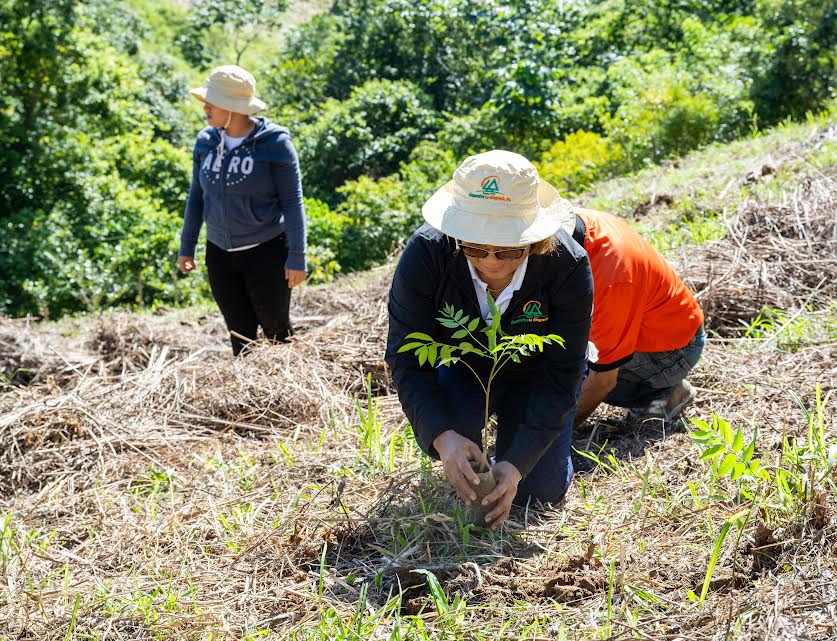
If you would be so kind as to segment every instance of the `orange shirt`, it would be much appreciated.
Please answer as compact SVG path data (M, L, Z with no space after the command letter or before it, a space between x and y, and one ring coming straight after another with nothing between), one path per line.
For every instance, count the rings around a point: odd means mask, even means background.
M626 223L616 216L588 209L576 209L577 214L586 227L584 246L590 260L594 283L594 304L590 339L598 348L599 360L591 369L608 369L607 365L619 363L636 352L660 352L678 349L687 345L703 321L703 313L694 297L664 257Z

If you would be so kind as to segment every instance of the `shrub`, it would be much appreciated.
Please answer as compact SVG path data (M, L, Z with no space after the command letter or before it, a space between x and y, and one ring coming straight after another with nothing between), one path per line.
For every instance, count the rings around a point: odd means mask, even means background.
M52 143L47 151L57 164L69 168L59 177L54 177L52 187L60 190L60 198L49 207L28 206L0 221L0 272L10 275L2 285L2 306L13 314L32 313L53 317L67 312L96 310L111 305L148 305L158 301L189 302L206 293L202 279L179 280L174 261L177 250L177 233L181 220L180 210L188 187L189 154L162 141L154 143L134 135L97 141L80 133ZM136 158L150 150L144 161L134 165L118 161L122 157Z
M756 5L763 24L760 37L768 42L768 55L754 55L751 63L757 72L751 91L756 109L764 124L775 124L787 117L801 118L809 111L819 110L837 95L835 88L835 73L837 65L837 8L831 0L762 0Z
M719 120L718 106L706 94L694 94L689 90L686 77L672 62L668 53L656 51L635 60L625 60L612 67L608 74L616 85L615 96L620 104L613 115L603 117L605 129L609 138L623 148L635 164L647 159L655 163L667 157L681 154L714 140Z
M421 208L426 199L439 187L450 179L457 164L452 154L433 143L423 143L413 152L409 163L403 164L397 174L375 181L364 176L341 187L340 192L344 199L336 212L346 219L340 238L338 257L341 266L347 270L367 268L386 258L398 244L403 243L422 222Z
M263 96L273 113L280 114L284 122L294 126L313 123L320 114L320 105L329 97L335 98L331 77L333 61L341 49L344 33L337 28L336 18L330 14L321 14L288 33L286 43L278 60L260 75L259 82Z
M345 182L363 175L378 178L392 173L418 143L427 138L438 126L438 118L431 108L429 98L410 83L372 80L355 89L345 102L329 101L323 106L321 116L310 126L302 128L299 135L299 154L305 170L306 188L309 193L333 205L336 200L334 190Z
M307 224L308 259L309 281L314 282L330 282L341 269L341 265L337 259L343 230L350 221L347 217L331 210L326 203L315 199L305 198L305 204Z
M442 128L436 134L440 146L449 151L458 158L462 158L496 148L505 148L509 146L504 131L497 126L498 116L496 105L487 101L485 104L463 115L450 114Z
M540 177L554 186L560 191L572 194L580 193L589 187L594 181L608 177L617 170L622 160L622 153L617 145L595 133L583 131L578 131L568 135L565 139L556 142L542 157L540 162L536 163Z

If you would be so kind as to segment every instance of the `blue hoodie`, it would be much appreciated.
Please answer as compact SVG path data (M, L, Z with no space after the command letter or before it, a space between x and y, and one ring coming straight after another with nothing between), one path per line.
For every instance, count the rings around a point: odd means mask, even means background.
M237 148L225 152L220 163L217 150L221 140L219 130L210 126L199 133L193 152L193 171L181 235L180 256L194 256L202 223L207 222L207 240L225 250L268 241L285 232L288 239L289 252L285 268L305 271L306 232L301 180L298 160L287 129L274 124L265 118L259 117L253 130Z

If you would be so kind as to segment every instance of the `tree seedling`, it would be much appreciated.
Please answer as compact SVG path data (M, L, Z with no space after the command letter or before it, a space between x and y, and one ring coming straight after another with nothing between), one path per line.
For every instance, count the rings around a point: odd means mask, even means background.
M443 327L455 330L451 339L461 341L455 344L440 343L426 333L416 332L408 334L398 352L413 351L420 365L428 364L432 367L460 364L468 368L481 386L485 396L482 430L481 460L471 464L480 479L479 485L473 486L478 499L473 503L472 516L475 524L485 525L485 516L493 506L482 506L481 501L496 485L487 457L489 414L489 404L492 385L500 372L509 362L521 363L521 359L542 351L544 346L554 344L564 347L564 338L555 334L542 335L532 334L508 334L501 329L501 313L491 295L487 293L487 301L491 316L490 324L479 329L481 317L472 318L448 304L444 305L436 319ZM492 361L488 376L485 381L464 357L474 355Z

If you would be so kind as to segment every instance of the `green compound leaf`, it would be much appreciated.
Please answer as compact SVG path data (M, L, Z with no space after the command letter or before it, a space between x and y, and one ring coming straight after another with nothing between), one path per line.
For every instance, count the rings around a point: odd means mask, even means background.
M564 347L565 343L564 339L559 335L555 334L548 334L546 337L557 344L562 347Z
M416 348L424 345L424 343L416 342L411 342L401 346L398 350L398 353L409 351Z
M702 460L710 459L716 456L725 450L725 446L722 444L718 444L712 446L703 452L700 458Z
M740 426L735 434L731 448L735 452L741 452L743 448L744 442Z
M405 336L405 339L417 339L432 342L434 338L424 333L418 332L414 332Z
M729 452L724 458L719 466L718 471L719 477L722 477L732 470L737 460L735 454Z

